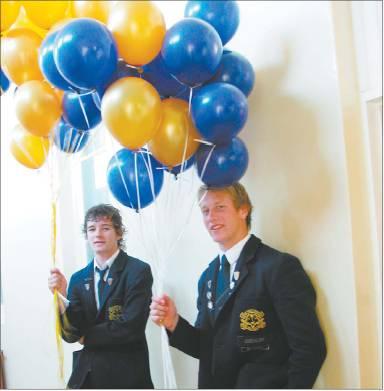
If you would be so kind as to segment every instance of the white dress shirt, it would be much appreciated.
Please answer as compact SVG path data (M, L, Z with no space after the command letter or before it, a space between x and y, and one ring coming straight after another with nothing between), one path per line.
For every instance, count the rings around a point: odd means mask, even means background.
M249 232L248 235L238 242L233 246L225 251L219 250L219 254L220 260L223 255L225 255L230 265L230 281L232 281L233 274L240 254L251 235Z

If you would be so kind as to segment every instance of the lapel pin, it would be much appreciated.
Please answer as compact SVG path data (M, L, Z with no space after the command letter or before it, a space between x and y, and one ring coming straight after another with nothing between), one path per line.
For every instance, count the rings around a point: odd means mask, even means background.
M107 281L108 285L111 286L113 281L113 278L108 278Z
M239 271L235 271L234 274L234 279L237 281L239 279L240 273Z
M89 283L85 283L84 285L86 290L89 291L90 287L90 284Z

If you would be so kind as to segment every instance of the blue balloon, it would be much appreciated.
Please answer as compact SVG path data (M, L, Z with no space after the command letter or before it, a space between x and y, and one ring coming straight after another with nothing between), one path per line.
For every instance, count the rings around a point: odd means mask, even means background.
M10 85L10 81L1 68L1 93L5 92L9 89Z
M191 111L192 119L197 129L204 139L214 143L223 143L227 142L237 135L246 123L248 112L248 106L246 97L238 88L232 85L224 83L213 83L202 87L194 96L192 100Z
M183 91L189 88L182 84L173 76L172 76L167 68L160 52L155 59L151 62L147 64L143 68L143 78L149 82L155 87L162 98L175 97Z
M55 42L57 35L59 31L57 31L47 35L43 41L39 49L39 65L42 72L45 78L54 86L62 90L71 91L75 91L76 89L72 84L62 77L56 66L54 59L54 54Z
M201 19L212 25L218 33L222 41L223 46L230 40L235 33L239 24L239 7L235 1L225 0L227 1L188 1L185 9L184 16L189 17L193 17Z
M248 166L248 162L249 160L247 148L242 140L238 138L234 138L227 144L213 146L201 145L196 154L196 166L199 178L208 186L222 187L229 186L239 180L244 174Z
M224 52L219 66L214 76L206 84L217 82L223 82L234 85L242 91L248 97L253 88L255 80L255 74L251 63L242 55L234 51L224 50Z
M175 76L180 82L190 86L200 85L212 77L216 71L222 55L222 45L221 40L217 32L211 25L204 21L196 18L185 18L174 25L168 30L165 36L161 52L165 65L171 74Z
M195 161L195 155L194 155L188 159L182 164L175 166L171 169L167 167L165 167L166 171L170 173L175 175L176 179L180 173L185 171L187 170L194 165Z
M86 89L93 89L106 83L110 78L116 69L118 60L116 43L112 35L104 24L91 18L78 18L66 24L58 33L55 40L54 56L54 60L58 70L63 77L70 83L79 88Z
M103 85L96 87L96 90L93 96L95 104L100 111L101 109L101 101L103 97L105 92L111 84L120 79L124 77L141 77L137 69L133 68L126 63L123 59L118 59L117 67L115 71L112 75L110 79Z
M151 204L160 192L163 184L164 172L160 163L147 151L143 149L137 152L134 152L124 148L116 153L111 159L107 171L107 180L109 188L116 199L122 204L133 209L138 210ZM138 188L136 185L138 182Z
M60 121L57 125L54 130L54 142L57 147L62 151L68 153L75 153L80 151L86 146L89 139L89 132L77 130L65 122L62 117Z
M99 124L102 120L100 111L95 104L93 96L95 94L90 92L84 94L80 94L68 92L65 91L62 102L63 116L66 122L76 129L83 130L88 130L93 128Z

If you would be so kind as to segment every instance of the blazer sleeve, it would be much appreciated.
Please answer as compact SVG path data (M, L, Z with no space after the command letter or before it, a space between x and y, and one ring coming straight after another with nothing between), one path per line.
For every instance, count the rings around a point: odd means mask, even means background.
M63 314L60 315L62 337L66 342L71 343L77 342L83 334L84 324L84 313L81 304L80 297L78 293L78 287L75 276L72 276L69 283L67 297L69 301L69 305Z
M85 331L84 337L84 345L90 347L124 344L138 342L142 340L145 330L146 324L149 314L149 309L152 293L152 287L153 279L149 265L147 265L136 274L136 278L131 280L135 282L131 286L127 287L124 296L122 315L118 320L107 320L97 324L93 325Z
M204 274L199 280L198 287L198 296L197 303L198 315L194 326L193 326L181 316L179 318L178 324L173 332L168 332L169 341L171 346L174 347L191 356L198 359L200 358L200 339L203 332L201 328L202 322L202 310L201 312L202 304L202 294Z
M288 380L288 388L292 389L305 388L312 388L326 355L326 349L324 336L319 324L315 309L316 305L316 295L309 278L302 267L298 259L288 255L284 255L284 259L278 265L273 275L272 282L271 293L274 299L275 308L283 326L291 351L289 359Z

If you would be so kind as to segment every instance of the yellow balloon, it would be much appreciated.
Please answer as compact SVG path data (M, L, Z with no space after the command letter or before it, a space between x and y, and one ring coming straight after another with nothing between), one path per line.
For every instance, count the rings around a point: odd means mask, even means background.
M13 30L17 28L22 28L30 30L34 32L40 36L41 38L45 37L48 31L34 24L27 16L25 11L23 7L21 7L19 14L16 20L12 25L10 30L6 31L4 34L4 36L8 35L8 32Z
M45 29L49 29L53 25L63 18L66 14L69 5L69 1L42 1L30 0L28 1L23 1L23 5L25 9L27 15L30 20L38 26Z
M165 22L161 11L150 1L118 1L113 7L108 20L108 27L115 38L120 56L129 64L138 66L146 64L153 60L160 51L166 31Z
M31 30L20 28L7 31L7 35L1 38L1 65L14 83L20 85L31 80L43 80L43 76L40 70L38 62L38 50L43 39Z
M112 1L101 1L85 0L79 1L81 0L76 0L71 3L72 7L72 12L73 16L78 18L85 17L93 18L98 20L107 25L108 16L112 6Z
M118 80L108 88L103 97L101 106L102 118L107 128L116 139L125 147L132 150L138 149L152 139L158 129L161 119L162 112L161 107L161 99L155 88L149 83L142 79L134 77L127 77Z
M163 116L158 131L152 140L148 143L148 147L156 159L166 166L171 168L180 164L191 157L195 153L199 146L199 142L194 140L202 138L196 129L188 112L188 104L182 100L173 98L169 98L162 101Z
M17 125L13 130L10 148L12 154L17 161L28 168L35 169L40 168L44 163L49 151L49 139L47 138L35 136L24 129L21 125Z
M41 81L29 81L20 86L17 90L15 96L15 101L16 115L23 127L28 131L37 136L47 137L59 119L62 113L61 105L58 97L52 87L47 82Z
M1 0L0 4L1 4L0 12L1 24L1 32L2 32L10 28L11 26L16 20L20 10L20 5L21 5L19 1L7 1Z

